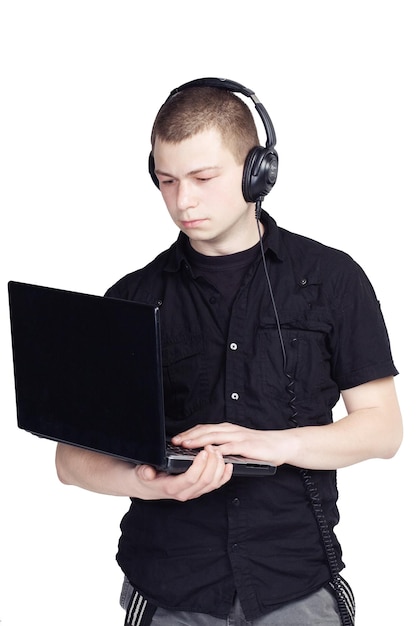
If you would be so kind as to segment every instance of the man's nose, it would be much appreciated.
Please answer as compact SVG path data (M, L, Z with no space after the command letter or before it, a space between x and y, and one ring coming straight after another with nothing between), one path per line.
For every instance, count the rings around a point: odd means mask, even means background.
M180 181L178 185L177 200L177 207L181 210L185 210L196 206L196 199L192 184L188 181Z

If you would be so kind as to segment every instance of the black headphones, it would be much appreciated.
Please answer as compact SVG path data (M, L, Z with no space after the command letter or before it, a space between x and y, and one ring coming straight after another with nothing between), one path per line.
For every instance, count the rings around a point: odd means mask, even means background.
M213 78L201 78L186 83L172 90L166 102L179 92L192 87L212 87L226 89L230 91L240 93L252 99L263 123L266 133L267 139L265 147L257 146L251 149L246 158L243 171L242 188L243 196L247 202L254 202L261 201L271 190L277 180L278 170L278 155L275 149L276 137L272 122L266 110L253 91L236 82L227 79ZM153 156L151 151L149 158L149 172L154 183L159 189L159 182L155 172L155 165Z

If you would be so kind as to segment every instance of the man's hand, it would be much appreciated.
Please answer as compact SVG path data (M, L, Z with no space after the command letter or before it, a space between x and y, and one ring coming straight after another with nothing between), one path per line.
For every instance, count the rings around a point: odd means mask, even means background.
M284 454L280 452L279 441L284 438L288 440L286 445L289 445L290 438L285 431L268 431L256 430L225 422L217 424L198 425L173 437L172 442L185 448L196 448L213 444L222 455L238 455L253 459L257 459L280 465L285 462Z
M139 497L147 500L172 499L180 501L190 500L217 489L230 480L233 468L232 464L225 464L221 453L215 446L207 445L196 457L188 470L182 474L172 475L156 471L153 467L145 465L137 466L134 471L139 482L138 487Z

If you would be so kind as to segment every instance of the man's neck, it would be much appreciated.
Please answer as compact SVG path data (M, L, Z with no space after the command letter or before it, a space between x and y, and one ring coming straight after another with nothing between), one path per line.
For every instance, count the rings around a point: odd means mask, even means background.
M253 222L253 228L247 230L239 236L239 233L232 238L224 237L214 241L195 240L189 239L191 247L197 252L206 256L224 256L242 252L251 248L257 243L264 233L264 226L259 220Z

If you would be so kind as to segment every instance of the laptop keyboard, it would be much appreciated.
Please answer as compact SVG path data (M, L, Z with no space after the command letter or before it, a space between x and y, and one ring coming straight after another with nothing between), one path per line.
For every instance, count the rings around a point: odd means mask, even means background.
M187 449L182 447L183 446L177 446L171 443L172 442L167 442L166 448L167 452L179 455L189 455L196 456L198 453L202 448Z

